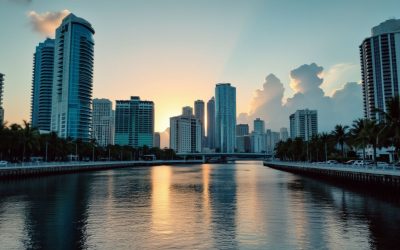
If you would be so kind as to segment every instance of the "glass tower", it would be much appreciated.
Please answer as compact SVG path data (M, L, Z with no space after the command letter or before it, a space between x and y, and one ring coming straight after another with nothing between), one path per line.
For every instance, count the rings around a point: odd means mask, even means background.
M213 96L207 103L207 138L208 146L210 149L214 149L215 147L215 100Z
M51 130L57 132L60 137L65 138L70 137L74 139L80 138L84 141L88 141L91 137L91 132L92 112L91 108L92 96L94 44L93 36L95 32L90 23L83 19L71 14L64 18L61 24L56 30L54 67Z
M216 126L215 130L216 140L216 149L223 153L232 153L235 151L235 147L236 117L236 88L231 86L230 83L221 83L216 85L215 91L216 115Z

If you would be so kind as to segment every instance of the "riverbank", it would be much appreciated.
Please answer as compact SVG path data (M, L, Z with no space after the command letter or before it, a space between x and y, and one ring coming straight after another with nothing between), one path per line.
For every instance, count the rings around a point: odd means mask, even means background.
M59 162L45 163L29 164L14 166L0 167L0 179L15 178L34 176L71 173L75 172L103 170L119 168L154 166L175 164L201 164L202 160L159 160L155 161L116 161L94 162Z
M329 164L319 164L292 162L270 161L264 161L263 165L275 169L298 174L314 177L318 179L325 179L338 181L346 183L374 186L397 188L400 188L400 170L392 167L390 168L377 168L357 167L341 164L327 165Z

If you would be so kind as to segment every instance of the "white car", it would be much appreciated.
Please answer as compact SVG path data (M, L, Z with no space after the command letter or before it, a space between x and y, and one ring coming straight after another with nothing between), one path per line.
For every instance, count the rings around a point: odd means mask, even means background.
M385 162L378 161L377 163L376 161L376 166L379 167L389 167L389 164Z
M0 161L0 167L3 167L7 166L8 162L6 161Z

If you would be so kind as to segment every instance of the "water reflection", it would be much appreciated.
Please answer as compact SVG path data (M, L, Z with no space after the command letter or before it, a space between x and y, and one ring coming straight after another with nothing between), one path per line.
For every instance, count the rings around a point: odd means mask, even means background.
M164 166L148 168L135 168L55 176L0 182L0 249L133 249L181 248L188 249L314 249L318 248L345 249L373 249L377 248L396 249L400 242L400 206L398 202L384 200L343 187L266 168L255 162L235 164L210 164L186 166Z

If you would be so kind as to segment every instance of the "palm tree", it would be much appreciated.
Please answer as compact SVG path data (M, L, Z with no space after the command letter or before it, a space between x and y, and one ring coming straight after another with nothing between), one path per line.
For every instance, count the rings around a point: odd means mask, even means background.
M34 148L38 148L39 144L39 139L38 141L39 135L37 129L31 127L30 123L25 120L23 120L23 127L21 128L23 145L23 162L25 159L25 155L27 150L29 155L29 156Z
M324 132L325 133L321 133L319 137L321 141L322 141L324 145L324 150L325 160L326 162L328 157L327 146L328 142L330 138L330 135L329 134Z
M340 148L341 146L342 157L344 157L344 146L345 142L348 138L348 134L347 129L348 131L348 126L344 126L339 124L335 126L334 131L332 131L332 135L335 139L338 144L339 142Z

